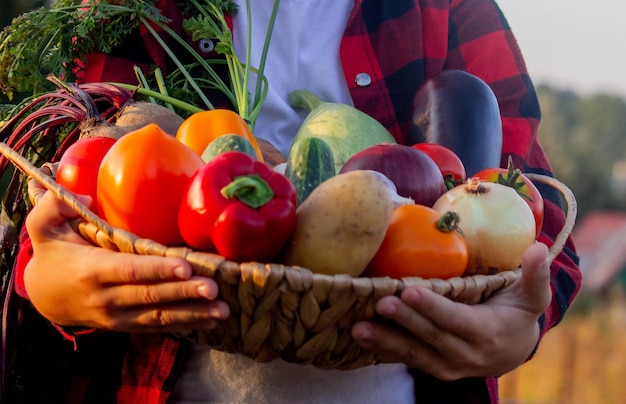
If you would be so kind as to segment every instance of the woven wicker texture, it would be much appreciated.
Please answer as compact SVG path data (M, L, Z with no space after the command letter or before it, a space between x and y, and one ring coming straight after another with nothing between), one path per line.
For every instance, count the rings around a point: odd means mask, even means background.
M489 275L478 275L445 280L437 279L405 278L398 280L387 278L355 278L345 275L332 276L313 273L307 269L271 263L238 263L229 261L218 255L194 251L188 248L168 247L110 226L77 200L74 196L53 180L49 167L44 170L38 169L4 143L0 143L0 151L31 179L29 195L33 203L48 189L71 207L83 218L72 222L77 233L96 246L135 254L179 257L189 262L197 274L213 278L220 286L220 298L227 302L232 310L230 318L209 332L193 332L183 337L219 350L243 354L258 361L268 361L278 358L294 363L311 364L319 368L352 369L373 364L375 360L370 353L361 349L351 337L350 330L355 321L376 319L374 308L376 301L384 296L398 294L407 286L418 284L452 300L469 304L479 303L520 277L520 269ZM576 200L568 187L552 177L528 173L528 179L549 185L561 192L567 204L566 223L550 249L550 261L560 253L574 225L576 214Z

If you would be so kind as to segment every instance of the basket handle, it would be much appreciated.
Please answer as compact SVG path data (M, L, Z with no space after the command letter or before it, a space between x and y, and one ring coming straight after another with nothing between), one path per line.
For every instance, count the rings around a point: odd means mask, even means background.
M39 182L45 188L53 193L57 198L71 207L84 220L100 229L111 240L118 240L133 244L139 237L125 230L114 228L89 209L64 187L56 183L54 179L37 168L19 153L14 150L4 142L0 142L0 152L18 168L29 177Z
M530 173L523 173L527 178L534 182L541 182L556 189L563 195L567 205L566 219L563 227L558 234L549 250L549 259L551 263L562 250L567 240L573 229L577 214L577 203L573 192L563 183L552 177L540 174Z

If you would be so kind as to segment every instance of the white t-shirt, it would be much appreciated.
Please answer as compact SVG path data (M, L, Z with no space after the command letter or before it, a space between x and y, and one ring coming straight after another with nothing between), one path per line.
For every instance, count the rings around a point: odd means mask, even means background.
M171 396L171 403L360 403L368 402L405 403L414 401L413 380L403 364L369 366L351 371L327 370L277 360L267 363L258 363L244 356L225 353L194 344L191 356ZM294 136L306 115L305 111L294 111L286 101L289 91L305 88L317 94L323 101L344 103L352 105L339 58L339 45L343 31L354 0L281 0L267 59L266 74L270 87L267 98L257 121L255 135L270 141L286 156ZM252 66L257 67L274 0L253 0L252 5ZM234 22L234 46L241 60L245 63L246 23L246 0L237 0L239 12Z
M257 120L255 130L255 136L268 140L280 151L286 155L296 133L307 113L302 110L295 111L287 102L287 96L290 91L304 88L311 91L320 97L322 101L343 103L353 105L342 70L339 53L339 46L343 31L354 1L350 0L281 0L266 61L265 74L269 83L268 95ZM274 0L253 0L251 4L251 22L252 39L251 66L259 67L261 54ZM236 52L243 64L246 59L245 48L247 39L246 14L245 1L237 0L240 10L234 20L233 42ZM254 81L249 88L254 89Z
M169 402L179 404L218 403L259 404L307 403L314 404L358 404L369 403L404 404L414 402L413 380L403 364L381 364L348 371L336 370L325 370L278 360L266 363L258 363L242 355L226 353L195 345L187 362L183 373L177 382Z

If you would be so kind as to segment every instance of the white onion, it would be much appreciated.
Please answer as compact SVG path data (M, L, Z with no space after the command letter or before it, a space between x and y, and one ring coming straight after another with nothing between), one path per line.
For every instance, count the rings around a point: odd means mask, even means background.
M536 234L534 217L529 206L513 188L504 185L482 181L476 178L471 178L466 184L460 185L448 191L436 201L432 208L442 213L453 211L457 213L460 219L459 226L465 238L468 249L469 262L465 275L479 274L491 274L506 270L514 269L520 266L523 254L529 246L533 244Z

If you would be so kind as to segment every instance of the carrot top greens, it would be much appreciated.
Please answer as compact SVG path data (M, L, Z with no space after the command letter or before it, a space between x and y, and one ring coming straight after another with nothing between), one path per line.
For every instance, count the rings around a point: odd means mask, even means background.
M223 93L233 105L236 111L254 127L254 122L266 95L266 82L263 72L265 57L261 61L261 66L254 68L249 63L249 45L244 64L235 55L232 42L232 35L226 23L225 15L234 15L239 9L232 0L188 0L181 3L181 8L188 17L183 23L184 31L195 39L208 38L217 41L216 50L224 58L210 61L206 60L177 33L168 26L169 20L163 16L153 0L125 0L114 4L92 0L84 4L74 0L58 0L49 8L39 8L18 17L0 33L0 90L11 99L15 92L40 93L52 90L51 83L45 78L51 74L73 81L81 59L90 53L110 53L119 46L140 26L144 26L161 46L176 68L166 77L161 77L157 74L147 76L138 71L138 91L168 102L173 101L179 107L189 112L214 108L206 94L207 90L217 90ZM190 54L192 62L184 64L179 56L169 45L173 42ZM267 51L279 0L275 0L272 18L266 37L265 55ZM214 69L215 64L226 64L228 71L228 81L223 80ZM253 92L248 88L252 73L257 75L256 86ZM246 4L248 15L248 32L250 36L250 5L248 0Z

